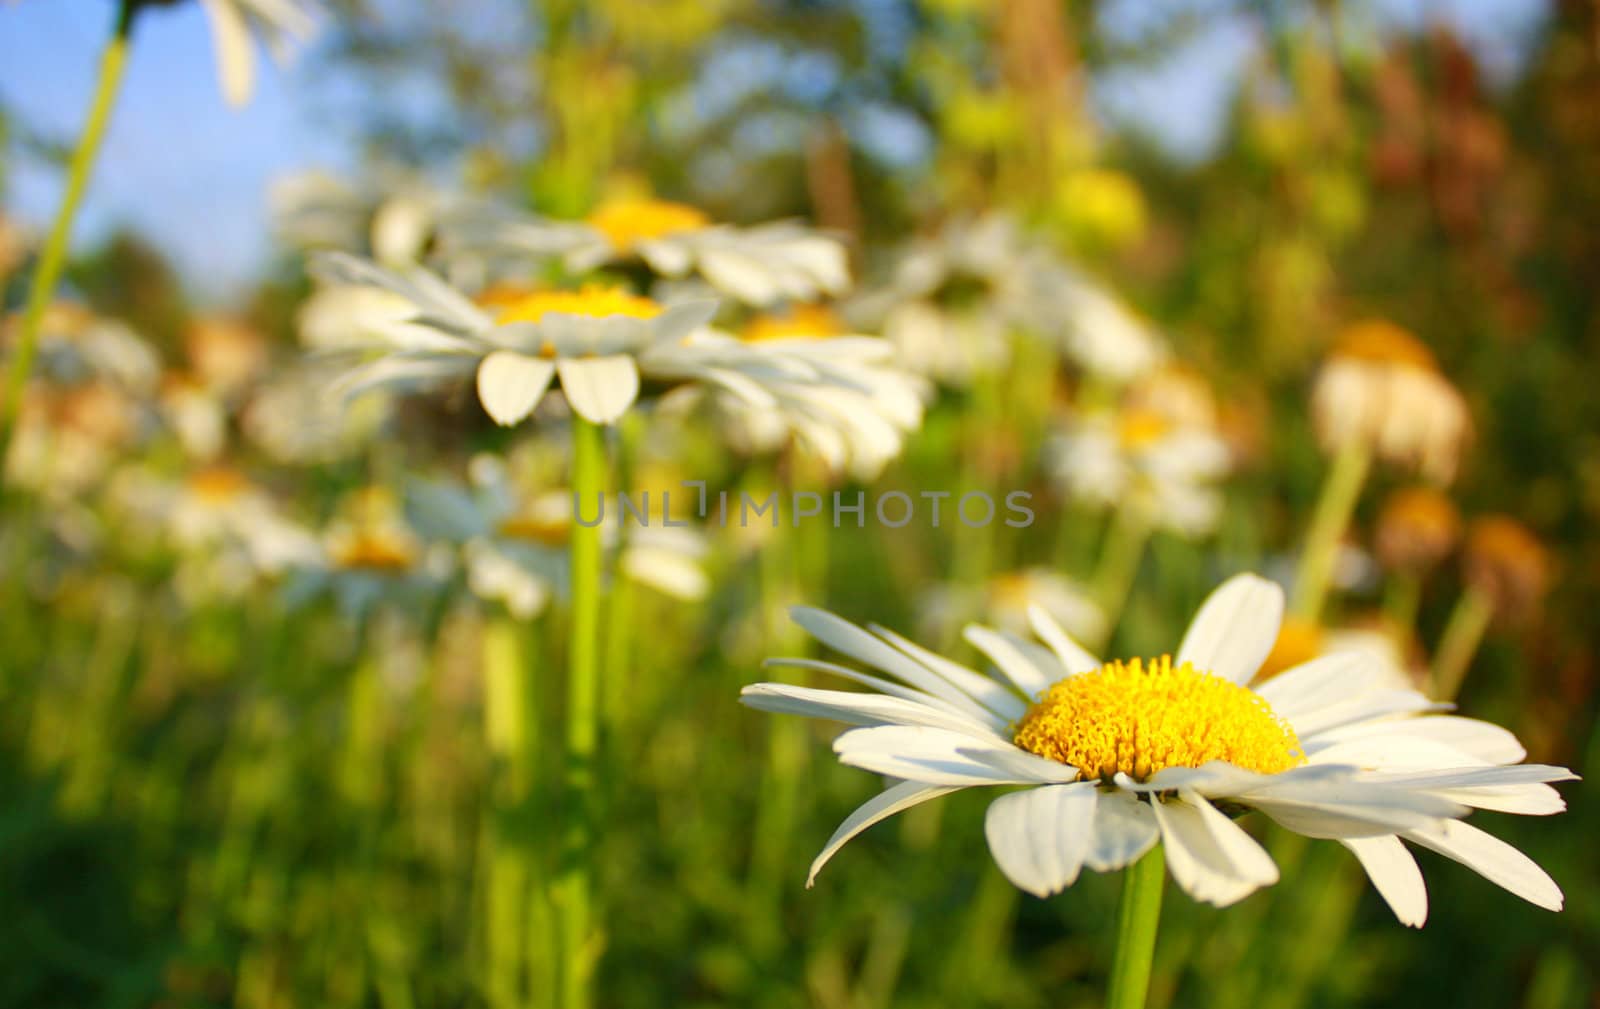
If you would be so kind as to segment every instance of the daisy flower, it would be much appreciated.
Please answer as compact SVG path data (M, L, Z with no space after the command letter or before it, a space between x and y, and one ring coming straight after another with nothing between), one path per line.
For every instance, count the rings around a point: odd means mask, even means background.
M1363 653L1326 656L1300 665L1254 688L1249 685L1277 638L1284 600L1278 586L1249 574L1225 582L1204 603L1172 656L1103 662L1082 648L1040 609L1031 613L1035 632L1047 647L977 625L965 637L994 663L1000 675L990 677L938 656L879 626L862 629L822 610L796 609L795 619L820 641L876 670L872 675L821 660L775 660L782 664L834 673L870 687L867 693L761 683L744 688L741 700L751 707L852 723L833 745L842 763L897 780L847 818L811 865L811 880L848 840L890 815L962 788L1023 785L991 802L984 826L990 850L1002 872L1019 887L1042 898L1071 885L1085 867L1104 872L1131 864L1159 842L1176 883L1196 900L1224 907L1279 879L1275 862L1232 817L1253 809L1308 837L1335 839L1352 851L1401 922L1419 927L1427 913L1421 874L1403 842L1434 849L1539 906L1559 910L1563 897L1555 883L1524 854L1460 819L1476 808L1539 815L1565 808L1548 782L1575 777L1565 768L1517 764L1525 754L1510 733L1484 722L1432 713L1446 708L1414 692L1383 685Z
M1473 430L1464 397L1440 371L1432 352L1409 332L1388 321L1370 320L1352 325L1344 331L1314 380L1311 405L1316 437L1330 454L1351 443L1394 465L1411 469L1440 484L1452 481Z
M845 293L850 287L847 253L840 241L794 222L774 222L746 228L713 222L705 213L691 205L649 198L626 197L606 200L582 221L561 221L530 217L496 207L474 221L451 228L446 241L452 250L498 254L519 254L538 259L559 259L568 270L578 274L616 263L641 262L660 278L676 279L696 274L718 291L748 306L763 307L782 301L806 301Z
M255 37L260 36L276 59L284 61L295 44L307 42L315 33L318 6L309 0L200 0L210 25L223 94L229 104L238 107L248 103L253 94L255 81Z
M1046 444L1046 466L1051 477L1069 498L1094 509L1133 508L1142 523L1193 538L1205 535L1215 527L1221 512L1220 482L1232 468L1231 452L1222 437L1208 426L1178 421L1170 412L1130 403L1118 409L1081 413Z

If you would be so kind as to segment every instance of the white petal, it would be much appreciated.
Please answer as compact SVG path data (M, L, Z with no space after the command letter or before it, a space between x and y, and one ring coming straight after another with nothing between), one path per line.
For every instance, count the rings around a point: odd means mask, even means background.
M1179 885L1196 900L1224 907L1235 903L1260 887L1278 881L1278 868L1255 840L1198 794L1184 790L1179 801L1153 802L1153 810L1166 847L1168 868Z
M984 722L990 731L996 733L1006 725L1002 720L994 720L980 707L966 708L912 687L826 661L797 658L772 658L764 661L763 666L806 669L829 673L861 684L879 692Z
M926 786L916 782L900 782L864 803L844 820L811 864L805 886L811 887L821 869L844 844L869 827L899 812L928 800L956 791L954 787Z
M253 91L254 77L254 60L253 43L248 26L238 5L234 0L202 0L212 35L220 80L226 102L235 107L240 107L249 101Z
M945 679L1009 722L1019 719L1026 713L1027 704L995 680L934 653L877 624L868 627L871 631Z
M1290 668L1253 689L1271 705L1275 713L1289 720L1370 692L1378 687L1381 669L1378 660L1369 653L1357 651L1328 654Z
M923 725L965 732L982 732L984 727L967 718L909 700L883 695L802 687L773 683L759 683L744 687L740 694L741 703L760 710L836 720L861 725Z
M985 831L990 850L1003 873L1018 887L1042 899L1071 885L1077 877L1091 843L1098 786L1090 781L1072 784L1044 786L1004 795L990 804L985 818Z
M621 417L633 403L639 391L639 374L633 358L627 354L602 357L558 359L556 367L561 379L562 390L574 411L592 423L609 424Z
M854 729L841 735L833 743L841 763L888 776L935 785L1064 783L1077 778L1075 769L1043 760L1016 748L998 737L984 737L941 728L893 725ZM1039 764L1030 764L1023 758L1031 758Z
M973 623L965 628L963 635L966 640L985 654L1017 687L1030 701L1036 700L1064 675L1041 667L1025 651L1020 640Z
M1103 872L1119 869L1138 860L1158 842L1160 833L1150 804L1124 792L1117 791L1100 794L1097 802L1091 844L1084 862L1092 869Z
M1276 584L1251 574L1241 574L1230 579L1211 593L1191 623L1176 656L1177 663L1190 662L1196 670L1206 671L1242 685L1254 676L1274 645L1280 628L1283 609L1283 592Z
M1316 737L1316 745L1303 739L1308 755L1330 744L1375 736L1390 738L1401 736L1426 739L1442 743L1470 756L1491 764L1513 764L1525 759L1526 752L1513 733L1499 726L1475 719L1451 715L1430 715L1423 717L1393 719L1353 724L1323 732Z
M1442 702L1435 702L1415 691L1386 689L1371 692L1292 717L1284 715L1301 739L1313 738L1328 730L1375 719L1401 714L1417 714L1450 709L1453 705Z
M829 612L809 607L793 607L790 612L792 619L819 641L842 653L890 674L917 688L981 717L993 717L967 693L925 667L915 660L859 627Z
M1092 671L1101 665L1099 660L1075 641L1071 637L1047 611L1037 604L1030 603L1027 612L1033 630L1054 652L1068 674Z
M750 256L725 250L702 248L699 257L700 271L712 285L748 305L762 307L777 299L780 292L770 270Z
M1439 820L1464 815L1467 807L1444 798L1398 786L1369 783L1354 777L1340 778L1295 777L1293 771L1277 776L1266 786L1241 792L1234 798L1263 812L1287 828L1310 837L1339 839L1393 833L1407 828L1432 826Z
M1476 871L1487 879L1529 902L1552 911L1560 911L1563 906L1563 895L1558 885L1533 861L1514 847L1483 831L1459 821L1446 821L1435 826L1405 831L1402 837L1436 851Z
M489 415L501 426L510 426L519 423L531 413L545 393L555 373L555 362L503 350L489 354L480 364L477 373L477 389L480 401Z
M1424 880L1414 858L1396 836L1376 836L1375 837L1346 839L1340 842L1357 857L1370 880L1401 923L1419 929L1426 920L1428 904Z

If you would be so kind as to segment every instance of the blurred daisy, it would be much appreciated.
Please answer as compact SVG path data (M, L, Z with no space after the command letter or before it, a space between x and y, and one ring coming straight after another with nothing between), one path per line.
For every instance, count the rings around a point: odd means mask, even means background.
M1189 537L1203 536L1214 529L1220 515L1221 493L1218 484L1232 469L1231 451L1219 433L1192 413L1168 408L1159 402L1146 405L1135 399L1116 409L1080 413L1046 444L1046 466L1051 477L1069 498L1093 509L1131 509L1146 526L1165 529ZM1174 397L1166 405L1181 403Z
M426 541L407 519L400 497L386 487L370 486L348 494L340 502L319 538L319 555L296 567L286 593L292 603L300 603L322 593L330 594L345 612L354 617L363 617L387 599L402 605L418 606L444 587L455 567L449 549Z
M815 454L829 471L871 481L902 451L905 436L921 426L926 386L921 380L892 366L893 347L879 338L847 334L840 320L825 308L800 305L788 313L756 315L737 338L715 330L698 334L690 342L699 352L722 351L736 358L749 355L744 343L760 354L779 356L784 366L772 368L758 390L693 387L668 408L687 408L708 395L729 443L736 451L751 455L769 454L796 443Z
M1168 353L1165 341L1150 325L1098 283L1073 268L1063 266L1050 277L1048 287L1058 304L1051 312L1061 320L1061 325L1055 329L1063 354L1089 375L1099 380L1119 385L1133 381L1153 371L1166 360Z
M407 314L396 319L386 306L381 316L364 321L365 332L373 338L378 357L353 368L345 391L352 394L373 387L422 387L475 375L479 400L496 423L512 426L529 416L556 378L572 410L593 423L609 425L625 413L639 395L641 376L656 360L674 358L671 349L711 316L716 303L703 301L666 306L615 287L592 285L580 289L525 293L485 310L429 272L418 269L401 275L348 255L328 253L314 259L314 272L327 283L378 289L408 302Z
M871 687L867 693L763 683L744 688L741 701L753 707L853 723L833 744L842 763L899 780L848 817L811 866L811 879L845 842L890 815L964 787L1025 785L989 804L985 827L991 853L1009 880L1030 893L1045 897L1073 883L1083 867L1105 872L1130 864L1159 842L1177 884L1196 900L1224 907L1279 879L1271 857L1231 816L1256 809L1298 834L1338 840L1353 852L1402 923L1420 926L1427 913L1421 874L1400 839L1439 851L1538 906L1559 910L1563 900L1557 885L1524 854L1460 820L1475 807L1538 815L1565 808L1548 782L1573 778L1566 768L1513 764L1525 755L1510 733L1485 722L1427 714L1443 707L1412 691L1383 686L1365 654L1330 655L1292 668L1256 688L1248 687L1277 638L1284 600L1278 586L1247 574L1225 582L1203 604L1173 656L1103 662L1081 647L1041 610L1031 612L1035 632L1049 647L974 624L965 636L996 665L999 677L986 676L936 655L878 626L864 630L826 612L797 608L794 618L820 641L894 679L868 675L832 663L799 659L773 662L834 673Z
M281 62L286 60L294 45L308 41L316 33L318 5L310 0L200 0L210 25L223 94L229 104L238 107L248 103L253 94L255 82L255 37L260 36L274 57Z
M451 249L495 254L518 253L531 257L559 259L574 274L613 264L640 261L659 277L675 279L697 274L716 290L749 306L764 307L783 301L806 301L843 294L850 286L847 255L840 241L793 222L774 222L748 228L715 223L705 213L690 205L648 198L626 197L604 201L583 221L559 221L528 217L498 208L483 212L477 220L455 229L446 237Z
M1446 484L1453 479L1473 430L1467 406L1460 392L1441 374L1431 351L1407 331L1387 321L1369 320L1346 328L1320 370L1312 388L1312 416L1318 439L1329 454L1351 443L1390 463L1414 470L1431 480Z
M938 586L923 597L919 607L919 625L929 637L942 638L947 630L974 620L982 620L1010 633L1025 634L1031 625L1030 611L1035 607L1042 609L1074 637L1081 640L1103 640L1108 629L1104 610L1090 595L1087 588L1064 575L1042 566L994 575L976 592L953 583Z
M147 341L125 323L98 315L76 304L59 302L47 308L41 326L34 374L38 378L65 386L99 380L113 383L130 393L142 396L154 391L161 374L160 357ZM15 339L16 319L6 327L6 347Z
M1437 489L1425 485L1402 489L1390 494L1381 507L1376 526L1374 542L1376 556L1386 569L1411 575L1422 575L1433 569L1449 555L1461 538L1462 520L1458 509L1452 500Z
M471 205L464 197L408 171L380 168L359 185L319 170L291 174L274 181L269 194L269 207L278 239L302 251L329 250L366 254L384 266L397 269L420 263L431 253L436 253L442 224Z
M525 619L540 614L553 598L563 597L568 587L568 544L573 522L573 493L561 487L529 493L511 475L510 467L497 457L481 455L469 465L470 487L442 481L415 481L407 494L407 507L413 526L426 536L459 545L469 588L478 598L503 604L512 615ZM603 541L608 549L621 549L617 569L629 579L682 601L703 599L711 584L704 567L708 547L696 529L639 524L630 519L625 530L615 508L608 508L602 519Z

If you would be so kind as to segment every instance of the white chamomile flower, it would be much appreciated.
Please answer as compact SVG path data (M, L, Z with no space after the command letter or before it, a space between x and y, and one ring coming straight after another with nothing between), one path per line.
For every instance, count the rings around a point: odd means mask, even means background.
M1070 498L1092 508L1131 508L1144 523L1189 537L1201 536L1214 529L1221 512L1221 495L1217 485L1232 467L1231 454L1225 441L1215 431L1203 426L1176 422L1160 411L1137 406L1078 414L1046 446L1046 462L1051 477Z
M614 263L641 261L656 275L671 280L696 274L720 292L749 306L764 307L783 301L809 301L846 292L850 286L847 255L840 241L794 222L782 221L747 227L715 223L705 213L690 205L654 199L628 197L604 201L583 221L562 221L523 217L499 208L482 214L478 220L454 228L448 242L452 250L558 259L571 271L581 273Z
M1168 356L1167 344L1154 329L1104 288L1077 270L1062 265L1052 272L1048 288L1057 304L1054 312L1063 322L1056 330L1063 353L1092 377L1115 384L1124 384L1147 374L1162 364Z
M729 444L738 451L754 455L774 452L796 442L815 454L829 471L870 481L903 450L905 436L921 426L927 386L922 380L892 365L892 345L875 337L846 334L833 314L815 306L800 306L782 316L759 316L737 337L717 331L702 331L692 339L691 346L705 350L721 347L734 357L772 361L767 373L759 388L735 392L723 387L710 392L714 408L720 415Z
M821 661L797 659L774 662L834 673L872 688L868 693L761 683L744 688L741 701L752 707L852 723L833 745L842 763L898 780L847 818L811 866L811 879L848 839L891 815L956 790L978 786L1025 786L993 800L986 815L986 836L995 861L1013 884L1043 897L1071 885L1084 867L1105 872L1131 864L1160 842L1174 881L1195 900L1225 907L1278 880L1278 866L1232 816L1252 809L1305 836L1338 840L1352 851L1401 922L1420 927L1428 906L1421 874L1402 841L1436 850L1540 907L1560 909L1562 891L1523 853L1461 820L1474 808L1537 815L1560 812L1565 804L1547 783L1575 777L1563 767L1517 764L1526 754L1509 732L1485 722L1431 713L1449 707L1388 684L1363 652L1327 656L1297 666L1255 688L1249 685L1277 639L1284 599L1276 584L1243 574L1221 585L1202 606L1172 657L1103 662L1080 646L1040 609L1032 612L1034 631L1049 647L974 624L965 635L1000 672L990 677L938 656L881 627L860 628L821 610L796 609L795 619L820 641L893 679Z
M287 58L294 44L307 42L316 32L319 6L310 0L200 0L210 25L223 94L229 104L238 107L248 103L255 90L255 36L259 35L274 57L281 62Z
M314 259L314 272L332 284L380 289L409 303L404 315L396 319L393 299L383 299L379 314L358 324L377 357L356 366L348 376L347 393L378 387L423 387L475 375L479 400L497 424L514 425L530 415L556 378L571 409L590 422L608 425L622 416L638 397L642 376L650 376L655 364L673 364L673 348L714 313L715 302L701 301L666 306L616 287L589 285L581 289L535 292L510 298L488 308L478 305L426 270L392 272L351 256L329 252Z

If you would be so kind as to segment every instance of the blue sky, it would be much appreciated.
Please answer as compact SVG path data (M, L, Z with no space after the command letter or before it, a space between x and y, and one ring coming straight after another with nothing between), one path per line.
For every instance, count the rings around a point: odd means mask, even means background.
M79 228L79 240L90 239L117 223L133 226L173 257L196 296L221 299L239 287L257 270L269 249L264 195L271 180L284 172L316 166L347 171L357 163L350 134L335 127L339 106L349 107L351 95L334 96L332 81L309 74L303 63L282 70L263 59L254 102L240 111L225 106L217 86L208 27L198 3L145 10L137 27L124 86ZM0 6L0 98L27 123L50 138L74 138L90 98L97 57L113 18L112 0L24 0ZM1223 17L1161 67L1109 76L1095 83L1095 104L1106 117L1142 123L1175 150L1198 156L1212 142L1242 62L1255 45L1250 28ZM1435 17L1451 20L1472 42L1493 73L1504 76L1513 70L1543 7L1520 0L1382 0L1372 17L1375 28L1416 27ZM10 178L9 211L40 228L55 208L61 180L35 167L21 166ZM1136 33L1145 7L1134 0L1118 0L1106 12L1107 31ZM1187 5L1203 9L1217 5L1191 0Z

